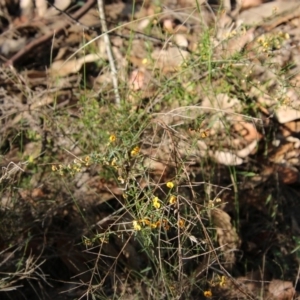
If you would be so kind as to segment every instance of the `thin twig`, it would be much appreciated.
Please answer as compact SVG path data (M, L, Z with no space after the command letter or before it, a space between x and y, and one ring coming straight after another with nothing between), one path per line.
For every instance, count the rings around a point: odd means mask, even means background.
M104 11L104 7L103 0L97 0L98 4L99 14L101 25L103 33L103 36L105 44L108 57L111 70L113 84L115 96L115 100L117 105L120 105L120 96L118 86L118 81L116 68L114 60L109 37L108 32L105 15Z

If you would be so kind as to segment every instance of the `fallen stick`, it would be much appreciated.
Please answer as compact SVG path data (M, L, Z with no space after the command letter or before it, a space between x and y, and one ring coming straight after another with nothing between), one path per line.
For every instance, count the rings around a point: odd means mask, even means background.
M98 4L99 14L103 35L104 40L107 54L108 56L111 72L113 85L114 89L115 99L115 103L120 106L120 97L118 83L117 72L113 56L110 40L109 36L107 32L108 32L105 15L104 10L104 5L103 0L98 0Z

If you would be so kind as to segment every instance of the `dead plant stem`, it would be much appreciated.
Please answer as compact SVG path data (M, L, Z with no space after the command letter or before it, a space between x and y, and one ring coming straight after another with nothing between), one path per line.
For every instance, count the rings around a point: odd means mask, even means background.
M106 21L104 10L104 7L103 0L97 0L99 13L100 21L103 33L103 36L109 61L112 77L113 84L115 96L115 100L117 105L120 105L120 96L118 87L118 83L117 72L114 60L110 41L109 36L107 32L108 31Z

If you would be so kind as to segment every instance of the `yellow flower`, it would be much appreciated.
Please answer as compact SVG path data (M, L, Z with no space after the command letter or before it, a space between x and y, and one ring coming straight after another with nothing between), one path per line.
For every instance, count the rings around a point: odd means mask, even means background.
M174 187L174 183L172 182L167 182L166 186L170 189L172 189Z
M140 147L136 146L131 152L131 156L135 156L139 154L140 150Z
M51 167L53 172L57 171L57 167L55 165L51 165L53 166Z
M161 205L159 201L158 197L156 197L151 201L153 202L153 206L157 209L158 209L162 206Z
M111 162L111 166L115 167L117 164L117 158L113 158Z
M177 197L173 195L171 195L169 201L170 204L172 205L176 203L177 201Z
M212 293L209 289L209 291L204 291L204 296L207 298L211 298L212 297Z
M184 228L185 226L185 221L182 219L181 218L178 222L178 226L181 228Z
M141 230L141 226L139 225L138 221L134 220L133 222L133 226L134 230L139 231Z
M214 201L213 200L209 200L208 204L208 208L213 208L214 206Z
M109 140L111 143L115 142L116 138L117 137L113 134L111 134L109 138Z
M118 180L121 184L124 184L125 182L125 180L120 176L119 175ZM124 196L124 198L125 198L125 197Z
M90 163L90 156L86 156L84 160L87 167Z
M226 277L225 276L221 276L220 284L219 282L220 287L225 287L226 285Z
M91 246L92 245L92 241L90 239L86 238L84 238L84 241L83 241L86 246Z

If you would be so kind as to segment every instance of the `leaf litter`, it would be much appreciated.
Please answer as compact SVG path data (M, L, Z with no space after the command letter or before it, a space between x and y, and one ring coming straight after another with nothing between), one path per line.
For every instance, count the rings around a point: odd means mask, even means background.
M299 34L297 30L300 20L299 1L238 1L234 7L230 1L222 8L202 1L200 16L193 1L164 1L164 5L158 8L150 2L144 6L138 3L132 15L132 4L119 1L105 5L107 22L119 21L122 25L111 32L111 41L122 81L129 82L127 99L134 109L144 108L153 117L142 137L141 154L145 157L144 166L149 172L149 182L168 182L179 160L195 182L206 182L210 189L203 184L195 184L192 189L182 186L180 192L187 198L191 198L190 193L204 196L221 193L223 204L211 211L206 224L215 230L217 250L208 247L203 259L195 261L195 269L187 262L184 276L199 280L210 276L215 272L231 277L228 285L212 289L214 296L220 299L260 299L293 299L299 297L297 288L299 259L291 254L299 235L299 153ZM139 288L125 278L132 272L141 272L150 260L127 228L134 218L122 207L123 190L112 180L105 178L101 167L92 168L84 167L74 181L66 183L78 202L74 203L61 183L50 176L46 168L34 171L30 166L31 159L38 159L41 167L54 162L42 159L50 156L67 165L73 161L64 149L77 156L84 154L74 138L85 126L65 120L79 120L82 112L80 84L84 84L90 100L90 106L95 106L101 116L109 115L109 109L98 104L104 97L112 102L111 74L107 64L107 56L101 43L96 1L88 1L69 10L72 6L70 1L54 1L54 6L49 6L46 1L22 2L21 13L16 15L17 1L6 1L1 7L5 13L1 18L1 72L0 76L1 156L2 177L0 182L5 188L1 193L1 217L6 219L1 225L0 253L5 262L3 269L7 275L14 270L13 263L4 259L21 257L24 253L9 249L10 244L27 242L24 256L29 266L19 278L11 278L11 282L0 281L0 291L12 290L17 298L20 290L33 299L84 297L86 291L96 292L91 280L91 262L95 262L95 255L100 252L102 266L97 272L104 295L108 297L116 293L128 298L141 289L141 294L150 295L149 288ZM174 99L171 104L168 96L176 86L161 86L161 80L178 76L188 98L192 99L188 104L182 99ZM88 238L88 249L78 241L83 235L92 235L88 223L97 228L101 245ZM35 295L29 285L42 282L42 278L54 285L56 290L43 285L39 295ZM16 186L26 177L31 184L16 191L7 190L7 183ZM122 236L112 236L105 242L108 229L124 231ZM43 255L43 264L32 266L30 258ZM188 298L186 287L174 293L183 299ZM199 297L197 287L182 278L183 282ZM200 36L212 25L215 30L205 39ZM184 70L193 60L191 74L185 78ZM220 251L219 267L214 260L213 251ZM190 225L194 240L202 240L193 230L192 221ZM80 219L81 210L87 212L88 220ZM76 285L65 294L58 294L70 288L68 281ZM88 54L81 46L83 42L89 44ZM140 183L145 189L150 183L144 179ZM16 135L24 136L22 147ZM57 112L56 119L44 117ZM50 264L61 267L61 271L52 269ZM249 270L245 268L245 261L250 261ZM28 281L26 273L35 275ZM109 22L111 30L118 25ZM236 173L228 172L235 165ZM90 139L89 132L82 135ZM145 171L136 169L137 175ZM17 209L13 201L20 202Z

